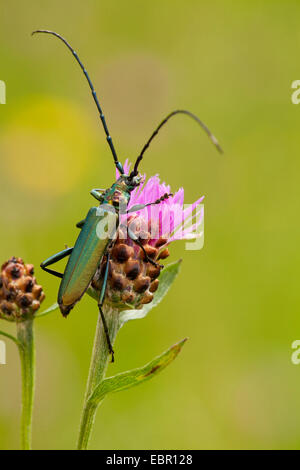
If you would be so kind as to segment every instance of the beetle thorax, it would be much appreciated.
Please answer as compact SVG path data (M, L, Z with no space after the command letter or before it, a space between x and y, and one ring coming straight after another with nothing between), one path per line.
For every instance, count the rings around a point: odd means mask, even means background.
M104 195L104 201L102 202L110 204L116 207L127 205L128 205L130 198L130 193L125 183L117 181L117 182L112 185L111 188L108 189Z
M140 177L136 177L133 181L128 175L121 175L115 183L105 192L104 197L104 202L116 206L114 207L126 206L128 205L130 198L131 191L140 184Z

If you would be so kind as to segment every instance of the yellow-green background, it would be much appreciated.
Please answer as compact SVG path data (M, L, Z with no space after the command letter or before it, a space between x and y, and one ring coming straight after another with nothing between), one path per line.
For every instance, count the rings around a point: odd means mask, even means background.
M36 264L36 275L46 292L45 307L55 301L59 281L39 269L39 261L73 243L78 232L75 226L93 203L88 191L93 187L108 187L114 179L114 166L86 83L69 52L54 38L43 36L31 38L29 33L36 28L54 29L67 37L85 62L99 95L121 159L134 158L159 120L170 110L185 107L195 112L214 130L226 152L221 158L195 124L178 116L161 134L147 154L142 168L149 175L157 172L175 189L184 185L187 203L205 194L205 245L203 251L186 251L182 242L172 247L172 259L184 258L181 274L166 299L146 319L128 323L119 334L116 345L116 364L110 367L110 374L141 365L186 335L191 338L174 364L160 375L143 386L108 398L99 411L90 447L98 449L300 448L300 366L291 364L291 342L300 337L299 242L300 107L291 103L291 82L300 78L300 4L296 1L137 1L54 0L46 2L13 0L1 5L0 28L0 78L7 84L7 105L0 105L0 198L1 202L0 261L16 255ZM33 440L35 449L65 449L74 447L97 314L95 303L86 297L65 321L58 312L36 322L37 352L37 382ZM7 342L7 365L0 367L0 449L19 448L20 372L16 346ZM1 321L1 328L13 332L14 327Z

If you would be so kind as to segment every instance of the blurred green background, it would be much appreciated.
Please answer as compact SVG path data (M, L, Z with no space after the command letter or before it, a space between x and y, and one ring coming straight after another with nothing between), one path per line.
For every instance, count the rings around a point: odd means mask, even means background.
M114 167L86 82L68 50L56 39L45 36L29 37L35 28L50 28L63 34L79 53L96 86L120 159L134 158L164 114L176 108L187 108L198 114L216 134L226 153L222 158L194 124L182 116L173 120L153 144L142 166L148 176L158 172L174 189L184 185L187 204L205 194L205 244L202 251L186 251L183 241L172 246L172 259L184 258L181 274L166 299L146 319L128 323L119 334L116 345L116 364L110 367L110 374L141 365L186 335L191 338L174 364L151 382L107 399L99 411L91 443L93 449L133 449L300 448L300 366L291 364L291 342L300 337L299 240L300 107L291 103L291 82L300 78L300 2L167 0L160 2L79 0L42 2L16 0L1 6L0 29L0 78L7 84L7 105L0 105L0 186L1 206L0 261L15 255L37 265L36 275L46 292L45 307L55 302L59 282L38 268L41 260L73 243L78 232L75 225L94 203L88 192L94 187L108 187L114 179ZM34 449L70 449L75 443L97 315L95 302L85 297L66 321L56 312L36 322L37 350L37 384L34 420ZM7 365L0 367L0 449L10 449L19 447L20 379L19 361L15 346L7 342ZM1 321L1 328L12 332L14 327Z

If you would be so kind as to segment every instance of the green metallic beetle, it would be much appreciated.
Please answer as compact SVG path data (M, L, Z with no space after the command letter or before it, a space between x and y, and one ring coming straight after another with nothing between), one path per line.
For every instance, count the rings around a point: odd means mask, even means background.
M198 117L186 110L177 110L172 112L162 121L144 146L136 161L133 169L129 175L124 174L123 166L119 161L101 108L94 88L85 68L74 50L64 38L57 33L46 30L38 30L31 33L45 33L53 35L60 39L70 50L80 66L89 84L114 160L115 165L120 174L118 179L108 190L93 189L90 194L100 202L99 207L92 207L84 220L80 221L76 226L81 230L74 247L65 249L41 262L41 268L49 273L62 279L58 294L58 303L63 316L67 316L76 303L80 300L88 288L104 256L107 260L103 280L102 288L99 295L98 305L106 336L108 347L114 362L114 354L102 308L104 302L108 276L109 262L109 248L113 246L119 225L119 215L138 211L148 206L158 204L172 195L167 193L159 199L145 204L136 205L127 210L131 193L141 182L141 178L138 174L138 167L146 150L163 125L173 116L177 114L186 114L198 122L218 149L223 152L216 139L206 126ZM141 247L144 253L146 261L158 266L153 260L148 257L140 240L131 230L127 228L128 237ZM69 258L63 274L48 268L51 265L68 256Z

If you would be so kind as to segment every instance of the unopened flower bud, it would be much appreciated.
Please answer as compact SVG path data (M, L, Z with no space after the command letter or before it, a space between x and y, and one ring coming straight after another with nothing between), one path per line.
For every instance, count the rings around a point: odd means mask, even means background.
M109 269L106 296L106 300L120 310L132 308L137 309L152 301L159 284L158 277L163 266L158 263L162 253L164 253L164 259L169 255L167 248L160 252L160 247L166 243L167 239L152 240L150 235L151 231L140 230L144 223L143 219L137 216L130 219L128 228L138 236L143 248L142 248L127 236L126 239L122 228L119 230L118 235L113 247L110 252ZM100 291L106 266L107 260L105 257L93 280L92 286L95 290ZM153 261L154 265L149 260Z
M12 258L2 265L0 275L0 317L9 321L21 321L33 316L40 306L45 297L42 286L38 285L34 276L34 268L32 264L25 264L21 258L12 257Z

